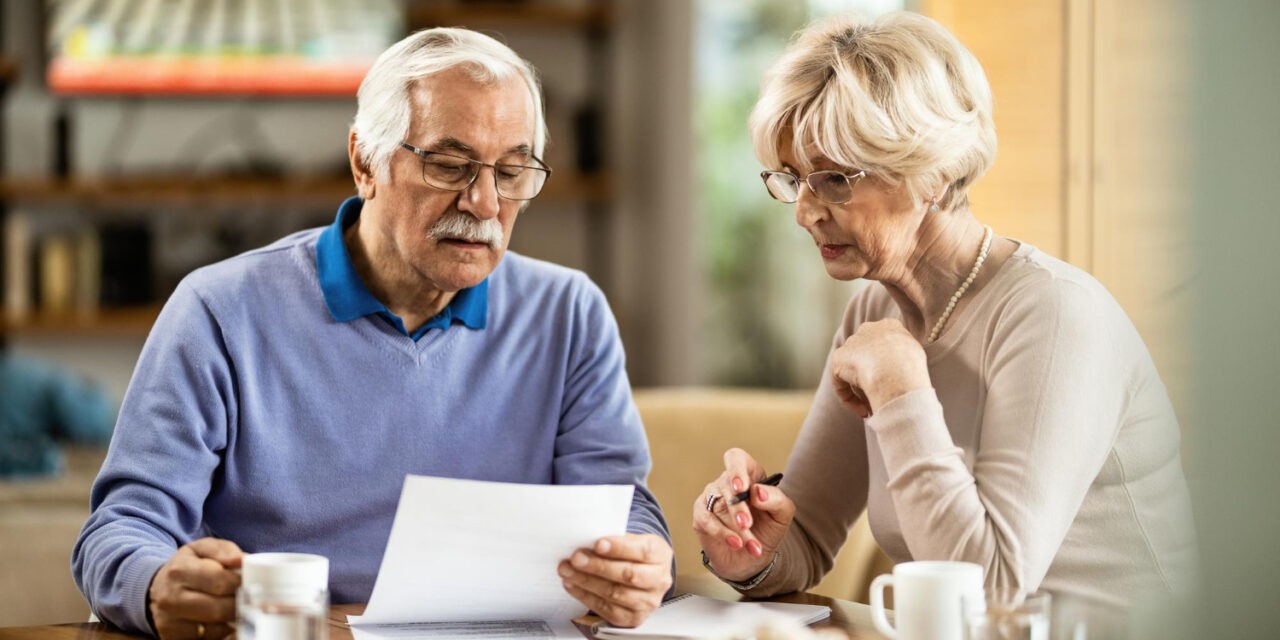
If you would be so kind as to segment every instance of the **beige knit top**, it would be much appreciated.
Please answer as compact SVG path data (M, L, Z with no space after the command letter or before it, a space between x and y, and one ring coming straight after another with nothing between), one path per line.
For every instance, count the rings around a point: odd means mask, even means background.
M797 504L797 513L774 571L749 594L763 595L810 588L829 570L850 526L866 508L877 542L893 560L962 560L981 564L989 587L1043 588L1077 595L1110 607L1125 608L1140 591L1184 592L1196 578L1195 539L1188 492L1180 461L1180 437L1176 416L1152 360L1133 324L1103 286L1088 274L1024 243L933 344L925 347L933 388L909 393L886 404L865 422L839 402L825 374L789 462L782 488ZM851 300L833 343L839 345L864 322L900 315L883 286L873 282Z

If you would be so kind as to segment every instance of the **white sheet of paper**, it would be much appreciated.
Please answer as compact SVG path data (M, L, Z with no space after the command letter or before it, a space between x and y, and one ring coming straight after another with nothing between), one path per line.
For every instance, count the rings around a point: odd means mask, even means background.
M587 609L564 591L556 566L576 549L591 546L599 537L625 534L634 487L630 485L531 485L464 480L408 475L406 480L375 586L363 616L348 616L351 625L525 620L564 621L585 613Z
M731 638L752 637L753 630L774 620L781 620L792 625L807 625L830 617L830 608L823 605L771 602L732 602L686 593L667 601L639 626L632 628L619 628L603 623L597 623L592 630L595 637L616 640L629 640L641 638L665 638L673 640L684 638Z

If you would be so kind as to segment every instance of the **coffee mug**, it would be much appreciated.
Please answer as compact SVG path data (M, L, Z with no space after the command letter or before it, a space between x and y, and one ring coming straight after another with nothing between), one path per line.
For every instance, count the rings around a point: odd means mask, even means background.
M242 582L237 597L238 637L244 640L327 640L328 586L329 560L322 555L300 553L257 553L244 556L241 571Z
M942 561L915 561L895 565L892 575L886 574L875 577L870 588L870 600L873 622L879 632L891 640L963 640L964 631L963 598L982 603L984 592L982 567L974 563ZM884 588L892 585L894 596L894 616L896 627L888 622L884 605Z

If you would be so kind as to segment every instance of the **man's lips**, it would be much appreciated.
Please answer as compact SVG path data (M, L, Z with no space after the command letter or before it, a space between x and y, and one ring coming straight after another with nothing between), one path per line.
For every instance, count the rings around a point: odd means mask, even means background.
M461 247L464 248L488 248L490 243L463 238L441 238L439 242Z

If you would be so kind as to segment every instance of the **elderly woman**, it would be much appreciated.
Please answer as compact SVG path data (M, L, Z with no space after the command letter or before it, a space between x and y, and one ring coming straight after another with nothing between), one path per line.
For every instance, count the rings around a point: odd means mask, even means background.
M849 529L865 508L876 540L892 560L965 560L983 566L988 587L1065 592L1123 611L1138 590L1182 591L1194 580L1195 542L1174 411L1143 341L1119 305L1093 277L1022 242L997 235L971 211L966 193L993 161L996 148L990 90L978 61L944 28L924 16L898 12L868 23L841 17L806 28L767 76L749 125L765 185L774 199L795 204L796 222L810 234L831 278L873 281L852 298L834 337L826 369L780 487L759 483L767 471L741 449L725 452L725 471L696 499L694 523L708 570L752 597L809 588L823 577ZM722 498L750 491L744 503Z

